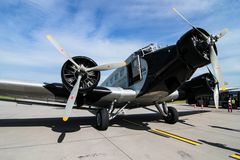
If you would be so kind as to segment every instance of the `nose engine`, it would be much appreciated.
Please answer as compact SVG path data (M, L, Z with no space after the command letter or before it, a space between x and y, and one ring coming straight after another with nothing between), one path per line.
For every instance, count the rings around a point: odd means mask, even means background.
M211 36L206 31L200 28L196 28L199 30L193 29L192 29L187 32L178 40L177 45L178 50L183 59L186 63L194 68L198 68L208 64L211 63L210 58L210 47L209 45L204 38L202 34L199 33L199 31L206 35L207 36ZM214 43L213 47L216 53L217 53L217 50L215 45Z

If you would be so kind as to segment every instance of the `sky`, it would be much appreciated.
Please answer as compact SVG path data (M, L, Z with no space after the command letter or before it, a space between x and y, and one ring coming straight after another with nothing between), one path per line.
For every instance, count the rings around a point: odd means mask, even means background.
M229 83L229 86L236 86L240 87L240 22L240 0L170 0L111 0L21 0L0 0L0 79L5 80L17 80L31 82L61 82L61 68L66 59L58 53L56 49L47 41L46 34L51 34L65 49L69 53L73 56L82 55L87 56L93 59L99 64L103 64L111 62L118 62L124 60L133 52L151 43L155 43L163 47L170 45L175 44L180 37L191 28L173 12L172 7L176 8L195 26L203 28L213 35L227 27L230 31L217 43L218 53L224 80ZM206 66L197 71L194 76L207 72ZM101 81L103 81L111 72L101 72Z

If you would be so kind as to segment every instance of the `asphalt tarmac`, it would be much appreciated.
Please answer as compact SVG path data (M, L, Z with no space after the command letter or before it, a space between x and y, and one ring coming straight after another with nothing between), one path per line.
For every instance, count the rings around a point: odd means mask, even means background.
M190 160L210 160L232 159L237 158L240 153L240 112L236 110L229 114L226 109L204 108L194 108L188 105L173 105L179 112L179 122L173 125L167 124L160 120L158 114L153 106L143 109L126 110L126 114L120 116L113 121L107 131L98 131L95 127L95 116L88 111L80 110L73 110L72 117L68 123L63 123L60 118L63 114L63 108L34 105L17 104L12 102L0 102L0 159L7 160L23 159L66 160L93 160L97 159L108 160L141 160L177 159Z

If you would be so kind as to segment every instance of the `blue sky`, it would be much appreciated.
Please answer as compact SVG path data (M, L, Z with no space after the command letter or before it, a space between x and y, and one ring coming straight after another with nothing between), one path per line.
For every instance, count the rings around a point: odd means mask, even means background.
M175 7L182 13L195 25L203 28L213 34L218 32L227 27L231 31L217 43L219 58L223 74L224 81L226 81L232 86L240 86L240 19L240 0L178 0L174 1L162 0L140 0L136 1L124 0L81 0L0 0L0 7L0 79L9 80L16 80L32 82L61 82L60 73L62 65L65 61L64 57L60 56L50 43L46 40L45 35L50 33L71 55L84 55L92 58L99 64L111 62L117 62L125 59L134 51L151 43L157 43L162 47L173 44L187 31L191 28L185 23L172 11L172 7ZM201 68L195 75L207 72L206 68ZM102 72L102 81L107 75L111 72Z

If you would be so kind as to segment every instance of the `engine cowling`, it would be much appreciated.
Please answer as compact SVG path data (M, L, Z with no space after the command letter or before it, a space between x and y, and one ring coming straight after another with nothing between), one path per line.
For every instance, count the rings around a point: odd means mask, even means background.
M199 31L206 35L206 36L210 36L208 32L207 33L204 29L198 28L196 28L200 31L195 30L197 29L192 29L187 32L178 40L177 45L178 50L183 60L189 65L194 68L198 68L208 64L210 63L210 47L207 43L205 38L204 38L202 34L199 33ZM217 55L217 49L215 45L215 43L213 46L215 50L215 51Z
M70 91L71 91L77 81L78 75L80 74L82 78L81 79L80 83L79 90L80 93L84 93L88 92L92 90L98 85L100 78L100 71L89 71L87 72L82 70L78 71L77 67L69 60L65 62L62 67L61 74L62 81L65 87ZM97 66L97 63L93 60L87 57L83 56L77 56L72 58L79 66L83 65L86 68L94 67Z

